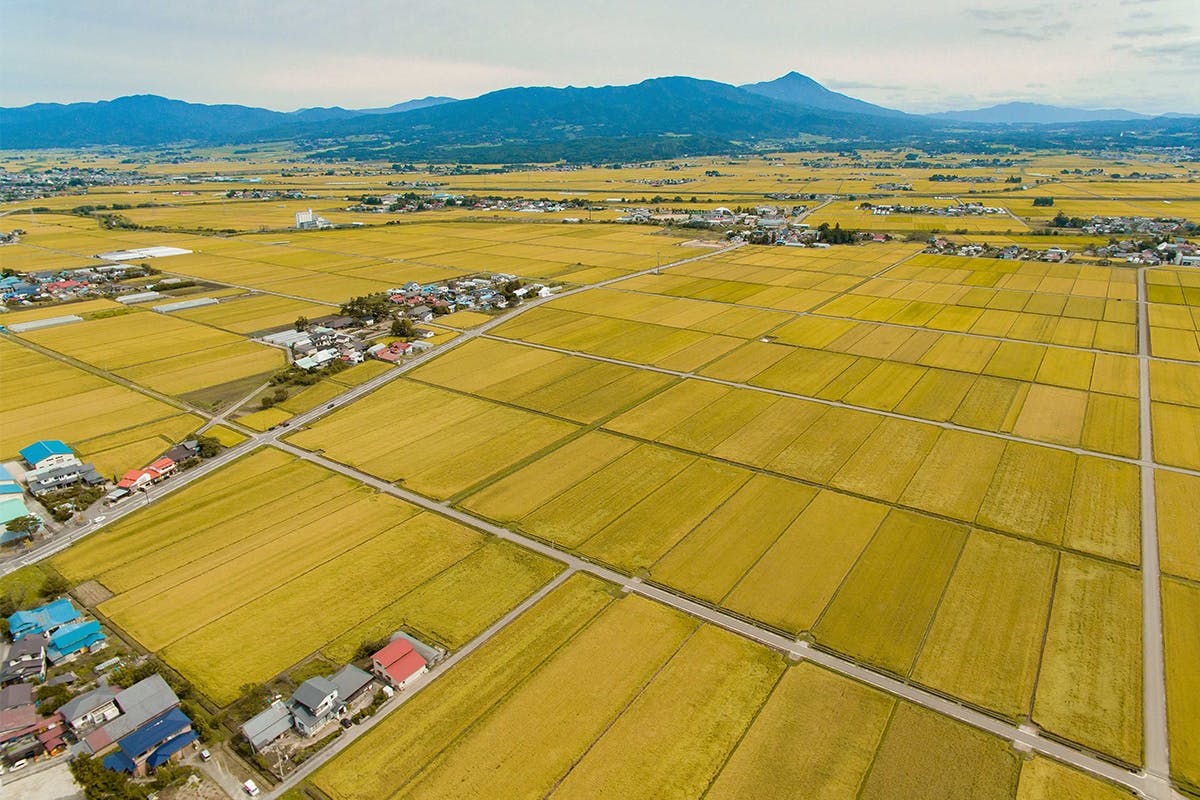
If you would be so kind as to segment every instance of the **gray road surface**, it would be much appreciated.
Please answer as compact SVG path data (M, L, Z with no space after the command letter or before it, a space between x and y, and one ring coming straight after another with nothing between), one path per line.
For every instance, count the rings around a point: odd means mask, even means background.
M1141 465L1142 574L1143 594L1143 690L1144 756L1146 777L1154 791L1149 797L1169 797L1169 757L1160 573L1151 414L1150 369L1150 337L1145 268L1138 268L1138 345Z

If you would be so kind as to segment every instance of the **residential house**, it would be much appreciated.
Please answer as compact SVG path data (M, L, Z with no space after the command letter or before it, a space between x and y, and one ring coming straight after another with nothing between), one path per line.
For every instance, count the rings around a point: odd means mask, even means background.
M128 470L117 484L118 489L123 489L129 492L143 489L152 484L157 483L173 474L177 468L176 462L167 456L163 456L145 468L138 470Z
M140 775L157 768L168 762L188 744L198 739L198 734L193 730L190 718L178 708L174 708L165 714L144 724L120 739L117 743L118 749L106 756L102 763L108 769Z
M419 653L407 638L399 637L371 656L371 668L375 675L398 690L403 689L429 669L426 658Z
M52 466L77 462L75 455L67 445L58 440L41 440L25 447L19 451L20 456L29 466L32 471Z
M338 686L328 679L323 677L315 677L302 682L287 704L292 713L295 729L304 736L312 736L336 717L344 705L338 693Z
M412 351L412 345L404 342L394 342L389 345L385 346L381 344L375 345L368 349L368 352L377 359L389 363L395 363Z
M41 633L28 633L18 637L9 649L0 672L0 685L23 682L30 680L39 681L44 680L47 666L46 655L46 640Z
M37 470L27 473L26 477L30 492L36 496L59 490L80 483L92 486L102 485L105 481L91 463L81 464L77 462L73 464L65 464Z
M41 520L40 515L32 514L26 505L22 496L11 494L0 494L0 526L4 526L10 521L21 517L34 516ZM4 545L17 542L30 537L27 533L19 531L10 531L5 528L0 531L0 545Z
M273 742L293 727L293 720L291 711L281 701L276 700L264 711L248 720L241 728L241 732L246 738L254 751L258 752Z
M33 704L34 700L34 686L29 683L15 683L0 688L0 710L10 709Z
M373 676L369 673L352 665L347 665L342 668L329 679L337 689L339 699L345 706L351 703L373 682Z
M29 633L40 634L49 634L68 624L82 619L82 615L73 605L69 598L61 598L31 610L18 611L8 617L10 635L15 640Z
M34 705L29 704L23 706L7 709L0 709L0 744L6 744L34 734L37 730L40 717Z
M75 731L89 730L113 720L121 714L116 704L116 699L120 691L119 687L101 686L74 698L60 707L59 712L67 724Z
M175 446L168 450L164 457L169 459L176 464L178 464L198 456L200 451L199 445L196 440L187 440Z
M180 701L161 676L155 674L118 693L114 701L120 713L117 717L99 727L84 738L84 749L93 754L102 754L114 746L118 741L138 728L178 707Z
M409 309L406 315L412 320L420 322L430 322L433 318L433 310L427 305L421 304Z
M51 664L59 664L70 660L84 651L94 652L106 646L106 639L97 620L73 623L63 626L50 636L46 654Z

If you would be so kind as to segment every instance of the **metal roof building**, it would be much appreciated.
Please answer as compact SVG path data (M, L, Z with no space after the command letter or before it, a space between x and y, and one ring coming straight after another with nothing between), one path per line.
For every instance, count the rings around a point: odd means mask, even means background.
M241 727L241 731L255 751L260 750L288 731L292 726L292 714L281 701L276 700L264 711L250 719Z
M70 447L60 440L41 440L22 448L19 452L21 458L35 470L55 462L62 462L65 457L74 458L75 454Z
M11 331L18 333L75 322L83 321L82 317L75 315L65 315L47 318L12 324L8 326Z
M219 302L216 298L209 297L195 298L152 306L152 310L161 313L169 313L182 310L216 304Z

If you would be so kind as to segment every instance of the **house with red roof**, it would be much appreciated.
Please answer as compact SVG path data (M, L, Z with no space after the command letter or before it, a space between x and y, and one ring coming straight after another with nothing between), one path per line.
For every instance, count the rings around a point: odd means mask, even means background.
M120 488L129 491L134 491L167 478L177 470L177 464L165 455L143 469L139 470L129 470L116 485Z
M409 640L403 637L399 637L371 656L372 672L382 680L399 690L401 690L428 670L428 663Z

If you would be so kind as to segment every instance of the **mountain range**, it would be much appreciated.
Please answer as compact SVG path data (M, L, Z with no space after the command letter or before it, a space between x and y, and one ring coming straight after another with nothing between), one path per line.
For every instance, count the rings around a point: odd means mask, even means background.
M1151 116L1123 109L1088 110L1025 102L1010 102L979 109L933 113L926 115L934 119L964 122L1011 124L1056 124L1101 121L1114 121L1151 119Z
M1024 143L1062 138L1064 124L1083 136L1112 137L1130 129L1112 130L1113 121L1132 127L1138 141L1177 143L1196 126L1191 118L1152 118L1126 111L1085 111L1017 102L978 110L926 115L907 114L832 91L808 77L792 71L776 80L739 86L687 77L653 78L633 85L577 88L522 87L499 90L466 101L432 96L379 109L307 108L290 113L237 105L204 105L144 94L94 103L42 104L0 109L0 148L15 149L101 145L151 146L178 143L206 145L285 141L330 157L487 161L665 157L722 152L777 143L848 142L855 146L927 143ZM1052 134L1038 126L1057 126Z

